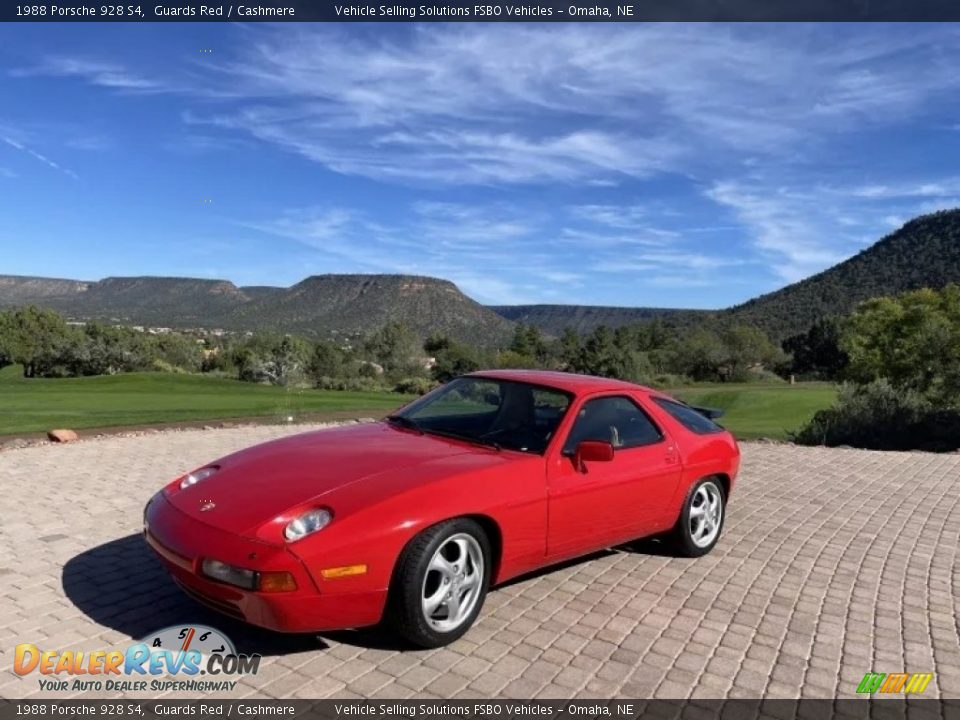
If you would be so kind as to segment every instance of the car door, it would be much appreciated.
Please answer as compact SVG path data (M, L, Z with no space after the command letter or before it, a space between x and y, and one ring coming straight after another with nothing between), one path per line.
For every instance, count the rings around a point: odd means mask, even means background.
M675 443L643 408L638 399L629 393L590 396L580 403L565 440L552 453L547 462L548 500L548 526L547 552L550 557L571 556L642 536L666 510L680 479L681 465ZM578 468L573 458L577 444L585 440L609 441L614 447L613 460L586 463L584 468Z

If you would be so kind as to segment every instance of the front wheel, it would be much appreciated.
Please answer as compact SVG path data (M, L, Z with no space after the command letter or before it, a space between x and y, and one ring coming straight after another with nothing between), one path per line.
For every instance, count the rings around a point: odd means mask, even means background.
M688 557L698 557L710 552L719 539L725 518L725 492L716 478L704 478L696 483L689 491L677 523L672 532L672 542L678 554Z
M412 540L401 554L391 586L392 623L396 632L411 643L426 648L440 647L456 640L468 630L480 612L489 586L490 574L490 547L488 538L481 527L472 520L461 518L443 522L423 531Z

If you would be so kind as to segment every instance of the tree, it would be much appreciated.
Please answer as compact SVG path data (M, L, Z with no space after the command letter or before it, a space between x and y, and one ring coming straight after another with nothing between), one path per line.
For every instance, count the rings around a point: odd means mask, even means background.
M200 370L202 362L202 349L196 339L177 333L167 333L150 337L151 357L155 367L167 365L172 368L190 372L196 372Z
M435 358L436 362L431 371L433 378L440 382L446 382L461 375L481 369L481 359L476 349L457 343L453 343L437 353Z
M607 326L601 325L588 337L571 366L573 371L604 377L616 378L624 376L626 367L625 356L621 349L615 343L614 335Z
M48 375L68 373L62 367L67 349L78 340L77 330L68 326L64 318L54 311L33 306L25 306L6 313L2 326L4 340L0 341L3 355L13 362L23 365L23 376L29 378Z
M576 364L582 350L582 340L580 336L573 328L567 327L564 330L559 341L559 353L562 366L568 368L573 368Z
M868 383L878 379L886 379L895 389L916 391L940 406L956 406L960 400L960 286L950 284L940 291L925 289L912 291L893 297L877 298L861 304L851 317L841 340L841 346L850 357L848 372L850 378L859 383Z
M306 375L316 384L324 378L335 378L340 376L344 369L344 353L339 348L329 341L320 341L315 344L306 368Z
M300 381L305 374L304 370L311 353L311 346L299 336L255 335L234 349L232 360L238 371L238 378L245 381L283 385L289 385Z
M835 380L840 379L849 361L849 357L841 346L841 331L839 322L833 318L825 318L819 320L810 327L807 332L792 336L782 343L783 350L792 356L787 367L787 372L802 376L825 380Z
M532 359L534 365L545 362L548 354L548 348L538 327L521 323L517 323L512 341L509 350L517 355Z
M693 330L684 337L678 341L675 355L676 361L676 369L695 380L719 380L722 376L721 369L727 357L727 351L722 341L717 333L705 327L701 327Z
M70 348L68 362L72 376L101 375L140 370L148 368L151 360L144 334L131 329L107 325L97 322L89 322L84 326L81 339Z
M721 378L727 381L740 381L745 379L750 368L772 365L779 359L779 352L763 331L757 327L745 324L737 324L722 330L721 341L724 347L725 357L720 369Z
M410 374L416 371L415 360L417 353L417 346L416 337L410 329L402 323L396 322L386 325L370 335L363 344L363 353L371 360L383 367L386 374L393 376Z
M0 369L14 363L13 354L13 326L10 312L0 312Z
M635 328L635 341L639 349L647 352L664 349L676 335L676 330L666 324L662 318L657 317L648 322L639 324Z
M432 333L424 342L423 348L426 353L434 354L449 348L453 345L453 340L447 335L440 333Z
M528 355L521 354L513 350L506 350L498 353L496 357L495 363L498 368L511 369L532 369L538 367L536 359Z
M674 369L696 380L729 382L746 380L750 369L772 365L780 358L780 352L760 329L751 325L737 324L716 329L705 325L694 329L676 343L674 350Z

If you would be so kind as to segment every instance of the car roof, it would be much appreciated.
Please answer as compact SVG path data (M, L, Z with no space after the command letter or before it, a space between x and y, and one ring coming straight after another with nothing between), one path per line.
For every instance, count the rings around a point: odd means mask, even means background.
M486 370L470 373L467 377L481 377L530 383L554 388L577 394L614 390L622 390L653 392L650 388L621 380L559 371L511 369L498 369L496 370Z

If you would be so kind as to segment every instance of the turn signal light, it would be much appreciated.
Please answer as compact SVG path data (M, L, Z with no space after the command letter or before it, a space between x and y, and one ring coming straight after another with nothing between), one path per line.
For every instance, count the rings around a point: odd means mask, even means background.
M262 592L287 592L297 590L297 585L295 580L291 573L284 571L276 572L259 572L259 585L258 589Z
M321 570L321 574L324 579L332 579L365 574L367 571L367 566L364 564L355 565L331 568Z

